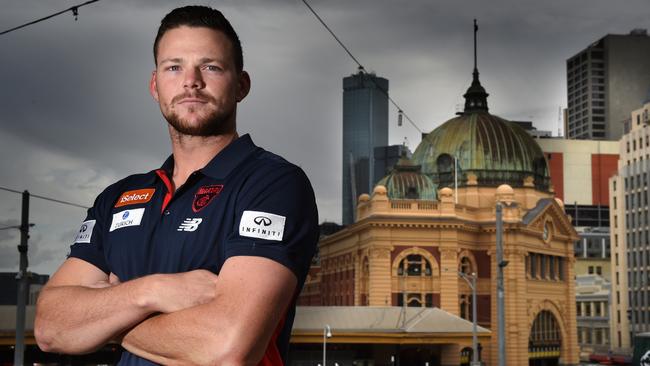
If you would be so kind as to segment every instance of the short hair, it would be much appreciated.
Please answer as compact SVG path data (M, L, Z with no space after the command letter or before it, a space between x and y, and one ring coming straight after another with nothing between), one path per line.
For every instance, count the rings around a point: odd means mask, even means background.
M185 6L173 10L162 19L153 46L154 60L157 65L157 55L159 43L163 35L168 31L182 26L195 27L206 27L223 33L232 43L234 60L238 71L243 71L243 54L241 44L238 36L231 24L220 11L206 6Z

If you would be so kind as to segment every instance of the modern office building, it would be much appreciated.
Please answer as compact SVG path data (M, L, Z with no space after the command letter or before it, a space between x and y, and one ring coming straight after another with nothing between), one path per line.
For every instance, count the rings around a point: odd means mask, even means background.
M650 331L650 232L648 193L650 177L650 121L649 115L650 101L646 101L643 107L632 112L619 146L620 155L617 174L609 180L610 198L610 213L612 254L611 258L612 274L612 305L611 338L614 349L618 351L629 352L633 335Z
M400 158L405 157L410 158L412 154L406 145L391 145L389 146L385 146L375 147L374 152L374 159L375 163L373 184L375 184L392 170L400 159ZM365 193L369 193L367 192L358 192L358 194Z
M374 74L359 70L359 72L343 79L343 140L342 163L342 224L347 225L354 221L354 210L356 198L359 194L371 192L377 178L383 177L375 172L376 159L374 154L377 147L384 147L388 145L388 90L389 84L387 79L379 77Z
M645 29L636 29L625 35L607 35L591 44L585 49L566 61L567 79L568 105L565 135L567 139L618 140L623 134L623 121L629 117L629 112L637 107L643 100L650 86L650 63L646 60L650 59L650 38Z
M574 243L575 267L576 276L583 275L598 275L609 281L611 278L610 253L610 232L608 227L598 227L594 228L588 227L576 228L581 240Z
M594 274L578 275L576 272L576 304L577 330L577 337L580 348L581 360L586 361L597 359L606 359L608 355L610 344L609 340L610 334L609 326L610 310L609 306L610 296L610 283L600 275Z
M539 138L535 140L542 149L546 157L550 169L551 181L556 197L563 201L566 213L572 217L572 223L577 229L582 238L583 228L598 228L598 231L607 231L603 235L608 237L609 223L609 202L608 179L617 172L617 164L619 157L619 144L615 141L571 140L560 138ZM592 236L596 234L594 230L587 235Z

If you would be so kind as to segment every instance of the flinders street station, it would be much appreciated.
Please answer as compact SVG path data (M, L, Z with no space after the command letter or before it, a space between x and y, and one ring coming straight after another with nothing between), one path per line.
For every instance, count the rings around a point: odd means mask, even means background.
M319 246L319 262L314 263L300 298L292 338L291 364L297 365L322 353L326 342L328 365L339 360L358 365L469 365L472 360L472 278L475 282L478 355L483 365L498 365L497 272L497 205L502 206L503 280L505 365L578 365L574 276L574 242L579 238L560 200L555 198L547 161L536 141L520 126L489 113L486 92L481 84L475 67L473 81L466 93L464 110L425 136L410 158L403 156L388 175L379 181L372 191L358 195L354 223L337 232L322 237Z

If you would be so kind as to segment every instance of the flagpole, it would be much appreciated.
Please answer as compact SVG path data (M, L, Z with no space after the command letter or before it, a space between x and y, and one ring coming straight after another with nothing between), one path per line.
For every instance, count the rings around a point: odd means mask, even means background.
M454 188L455 204L458 204L458 185L457 168L458 164L457 163L457 158L458 157L454 156Z

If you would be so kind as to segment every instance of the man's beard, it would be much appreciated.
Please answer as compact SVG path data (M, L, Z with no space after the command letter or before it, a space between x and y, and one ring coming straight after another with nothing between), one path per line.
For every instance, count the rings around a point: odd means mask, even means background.
M191 136L198 136L203 137L223 135L234 130L234 120L233 116L234 110L221 110L215 109L211 110L209 114L194 123L191 123L184 119L180 118L176 112L172 109L168 114L163 113L164 117L173 128L182 135ZM196 95L183 95L175 97L172 101L172 106L178 100L189 97L198 98L209 101L207 102L215 106L214 99L203 94ZM196 113L196 108L191 107L187 110L191 114Z

